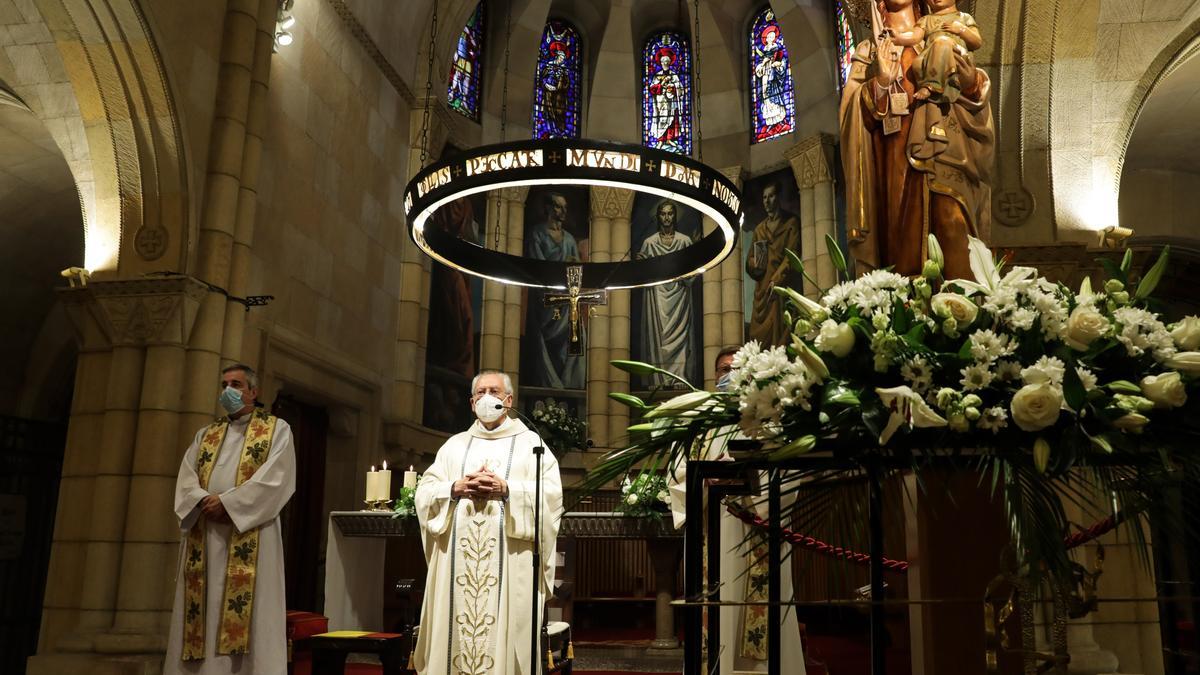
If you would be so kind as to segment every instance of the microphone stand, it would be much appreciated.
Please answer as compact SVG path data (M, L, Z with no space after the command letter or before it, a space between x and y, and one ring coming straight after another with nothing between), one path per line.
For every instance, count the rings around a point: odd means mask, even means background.
M513 412L521 419L529 423L530 427L537 435L539 442L532 450L535 457L536 468L535 479L535 523L532 562L532 622L540 624L538 629L531 630L531 667L535 673L543 670L543 666L549 665L540 663L539 634L549 647L548 632L544 615L539 623L540 609L540 583L542 572L541 568L542 482L542 460L545 449L541 441L541 437L535 430L536 426L533 421L514 407L497 404L496 408Z

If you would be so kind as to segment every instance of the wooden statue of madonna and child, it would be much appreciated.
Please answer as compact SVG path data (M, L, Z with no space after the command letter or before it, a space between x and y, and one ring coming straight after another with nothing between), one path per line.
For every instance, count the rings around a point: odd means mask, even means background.
M982 37L974 19L952 0L859 0L846 3L855 18L871 25L871 37L858 43L840 104L841 153L845 177L849 244L861 272L886 266L903 275L920 275L927 252L927 233L936 234L945 256L944 278L972 278L968 262L967 236L989 240L991 199L990 177L995 139L989 99L991 84L985 72L976 66L974 52L982 46Z

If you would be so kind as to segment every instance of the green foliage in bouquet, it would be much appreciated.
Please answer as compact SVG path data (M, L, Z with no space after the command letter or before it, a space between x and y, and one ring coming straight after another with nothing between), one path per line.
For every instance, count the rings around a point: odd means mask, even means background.
M566 408L552 401L546 401L536 407L530 416L535 426L535 430L546 444L555 451L559 453L575 450L580 450L585 447L587 438L587 423L571 415Z
M415 499L416 488L402 487L395 501L393 509L393 518L402 517L416 517ZM418 484L420 479L418 475Z
M631 516L660 518L669 512L669 499L665 476L658 472L642 471L630 478L627 474L621 484L621 499L615 508L617 512Z
M1019 569L1070 585L1070 564L1064 538L1070 531L1063 500L1070 500L1088 514L1115 515L1143 545L1145 511L1166 486L1200 475L1200 394L1200 318L1190 317L1168 326L1152 308L1152 294L1167 266L1167 248L1135 284L1129 252L1120 264L1101 259L1110 278L1097 289L1086 278L1077 292L1039 276L1036 269L997 262L984 243L972 237L969 245L972 279L943 280L941 246L931 236L922 276L911 278L880 269L835 285L818 302L786 288L777 288L791 332L790 345L766 348L750 341L734 356L731 386L724 392L689 391L655 406L623 393L610 394L642 418L630 429L632 444L607 455L588 475L583 488L597 489L641 465L667 466L694 449L695 439L737 435L755 442L749 456L778 462L816 450L859 461L884 456L920 474L920 458L940 453L961 458L961 468L978 473L980 487L1003 501L1011 536L1011 552ZM810 502L794 484L798 497L784 521L802 519L809 532L838 532L837 545L864 548L849 526L827 522L834 518L860 518L865 509ZM613 366L638 375L663 372L649 364L614 360ZM836 473L833 479L862 479L860 468ZM836 263L845 260L832 239L827 244ZM788 251L789 264L804 275L800 259Z

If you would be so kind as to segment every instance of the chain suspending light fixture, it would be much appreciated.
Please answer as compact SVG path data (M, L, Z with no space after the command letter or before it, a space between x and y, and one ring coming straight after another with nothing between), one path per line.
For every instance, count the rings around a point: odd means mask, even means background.
M466 273L507 284L569 290L574 294L585 288L609 290L653 286L696 275L715 267L733 251L742 224L741 195L736 185L719 171L692 158L638 145L588 139L539 139L501 143L472 149L424 166L405 187L404 206L412 241L434 259ZM532 186L592 185L620 188L657 195L692 207L716 223L712 231L684 249L653 258L607 262L560 262L527 258L473 244L437 228L425 228L430 216L445 204L470 195L509 187ZM428 158L428 130L438 3L434 0L431 21L425 108L422 126L422 164ZM694 82L699 90L699 0L695 0L696 20ZM697 119L697 149L702 140Z

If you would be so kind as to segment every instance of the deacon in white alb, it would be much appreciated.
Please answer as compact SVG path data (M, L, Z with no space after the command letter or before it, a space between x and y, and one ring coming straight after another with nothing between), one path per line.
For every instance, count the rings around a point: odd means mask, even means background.
M729 603L765 602L769 599L767 552L765 544L752 548L747 544L750 526L723 510L721 515L720 540L722 550L720 566L720 601ZM715 659L709 655L710 665L715 660L720 668L709 667L708 672L730 673L741 672L768 672L767 609L765 605L729 605L720 607L720 653ZM780 652L782 673L802 675L806 672L795 606L785 606L782 612ZM679 461L668 478L668 489L674 524L677 529L684 526L686 519L686 483L687 461ZM730 460L727 445L735 429L721 429L705 445L695 460ZM727 347L718 354L715 363L718 390L724 391L730 381L733 357L739 348ZM787 603L793 596L791 564L785 548L781 576L780 598ZM761 495L741 497L741 506L754 510L760 517L767 518L768 504ZM794 492L784 496L784 505L795 498Z
M241 675L277 675L287 670L284 558L279 515L295 490L295 459L292 433L287 423L255 407L258 391L258 379L252 368L238 363L222 372L223 389L219 401L229 415L200 430L183 457L177 480L174 508L183 534L164 674L211 675L234 673Z
M548 447L542 459L541 564L535 589L532 577L536 463L533 448L542 444L537 434L505 413L513 404L512 380L501 371L483 370L473 379L470 403L478 420L466 431L453 436L439 450L432 466L422 475L414 500L421 527L428 574L413 665L419 673L493 673L497 675L530 675L536 671L530 661L531 631L540 630L545 598L553 583L555 543L562 511L562 490L557 462ZM538 593L538 616L532 616L533 594Z

